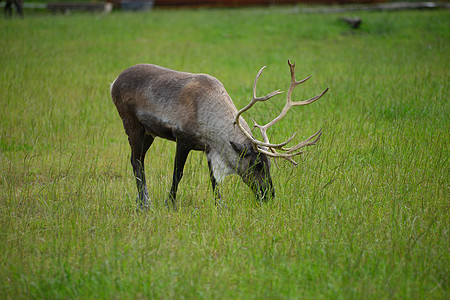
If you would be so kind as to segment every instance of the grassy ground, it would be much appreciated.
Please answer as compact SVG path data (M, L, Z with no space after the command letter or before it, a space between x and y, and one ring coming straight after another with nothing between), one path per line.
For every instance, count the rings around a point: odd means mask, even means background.
M308 15L291 13L289 8L177 11L155 11L148 13L115 13L108 15L73 14L69 16L29 15L24 19L0 20L0 106L0 298L78 298L105 299L168 298L241 299L280 298L449 299L449 86L450 20L448 11L377 13L359 13L364 22L360 30L352 31L337 19L343 15ZM328 94L314 105L294 109L277 128L272 141L283 140L296 128L302 138L322 128L324 133L319 144L301 157L298 168L281 161L272 170L277 199L263 206L256 205L248 188L235 176L226 180L221 190L230 210L220 211L214 206L204 154L191 154L179 192L180 212L169 212L162 206L170 185L175 144L158 139L151 148L146 163L150 197L154 203L154 212L136 213L136 191L129 161L129 149L121 122L109 95L109 85L124 68L137 63L149 62L180 70L213 74L222 81L238 107L243 107L250 97L253 78L262 65L268 66L258 85L261 94L280 88L286 91L289 81L288 59L296 60L298 78L313 74L313 78L295 92L296 99L304 99L330 87ZM259 106L250 114L262 123L274 117L283 104L283 96Z

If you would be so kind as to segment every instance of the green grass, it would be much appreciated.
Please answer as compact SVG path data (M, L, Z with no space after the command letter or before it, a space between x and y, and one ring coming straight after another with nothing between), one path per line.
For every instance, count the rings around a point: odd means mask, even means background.
M321 299L449 299L449 291L449 86L450 20L448 11L357 13L364 20L361 30L353 31L338 19L344 15L295 14L289 8L214 10L157 10L147 13L115 13L107 15L73 14L69 16L27 15L25 19L0 19L0 104L0 299L42 298L115 299L157 298L274 299L292 298ZM229 177L220 188L230 210L223 211L214 207L205 157L200 153L191 153L179 191L180 212L167 212L163 203L170 186L175 143L157 139L149 152L146 163L149 191L155 210L144 214L135 211L136 190L129 160L129 146L118 115L109 95L109 85L125 67L146 61L179 70L208 73L220 79L240 109L250 98L254 76L261 66L268 65L258 85L260 95L278 88L286 90L289 83L288 58L297 62L297 78L314 74L309 82L297 88L294 98L303 99L330 87L326 97L310 106L294 108L273 132L272 141L283 141L296 129L303 138L322 128L324 133L319 144L300 157L298 168L280 160L271 170L278 198L259 207L248 188L236 177ZM283 95L248 112L261 123L274 117L285 101Z

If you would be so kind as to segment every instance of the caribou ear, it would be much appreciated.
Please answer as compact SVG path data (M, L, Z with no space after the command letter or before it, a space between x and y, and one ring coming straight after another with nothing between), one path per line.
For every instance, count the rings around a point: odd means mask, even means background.
M251 153L251 149L250 149L244 145L231 141L229 142L234 150L235 151L240 155L243 157L246 157L250 155Z

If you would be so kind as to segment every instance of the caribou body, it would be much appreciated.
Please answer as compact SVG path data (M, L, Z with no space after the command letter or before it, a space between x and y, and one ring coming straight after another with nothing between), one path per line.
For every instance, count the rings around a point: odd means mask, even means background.
M172 184L166 205L177 208L176 197L178 185L183 175L184 166L190 150L204 151L207 157L211 182L216 201L220 201L220 195L217 186L226 175L237 173L253 191L259 200L265 201L274 197L274 191L271 178L269 157L282 157L293 162L292 157L301 153L298 148L315 144L320 137L321 131L313 135L305 141L290 148L283 147L294 138L280 144L273 144L268 141L266 130L283 117L291 106L309 104L321 97L327 90L321 94L306 101L292 102L290 98L294 87L304 81L295 81L294 65L289 62L292 79L285 108L277 118L265 126L256 125L261 131L264 141L259 141L254 138L248 125L240 115L259 101L265 101L282 92L276 91L262 97L256 97L256 83L264 67L255 78L252 101L239 112L221 82L212 76L205 74L195 74L176 71L150 64L140 64L128 68L121 73L111 86L111 96L121 118L131 147L131 163L136 180L138 192L138 203L142 209L150 205L144 170L145 154L156 137L176 141L176 152Z

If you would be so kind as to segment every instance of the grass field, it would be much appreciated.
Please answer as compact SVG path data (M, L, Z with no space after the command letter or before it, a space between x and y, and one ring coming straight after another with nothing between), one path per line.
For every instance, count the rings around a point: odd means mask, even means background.
M204 299L449 299L449 198L450 114L449 89L450 17L447 11L357 13L363 20L362 29L353 31L338 19L345 15L297 14L291 7L256 9L208 10L157 10L147 13L114 13L107 15L73 14L68 16L39 14L8 20L0 18L0 262L0 298L81 299L197 298ZM146 157L147 179L154 210L144 213L135 212L136 189L129 161L129 146L119 117L109 95L109 85L124 68L137 63L148 62L179 70L208 73L220 79L240 109L251 98L253 78L262 65L268 66L258 84L260 95L278 88L286 90L290 81L287 58L297 62L297 78L313 74L313 78L295 91L295 99L305 99L329 87L326 97L310 106L294 108L273 132L272 141L283 141L296 129L300 140L323 128L322 140L300 158L298 168L280 160L271 170L277 196L274 201L258 207L250 191L238 177L229 177L220 188L229 210L215 208L204 154L191 153L179 191L180 212L170 212L162 205L170 187L175 143L157 139ZM284 104L283 95L246 113L262 123L274 117Z

